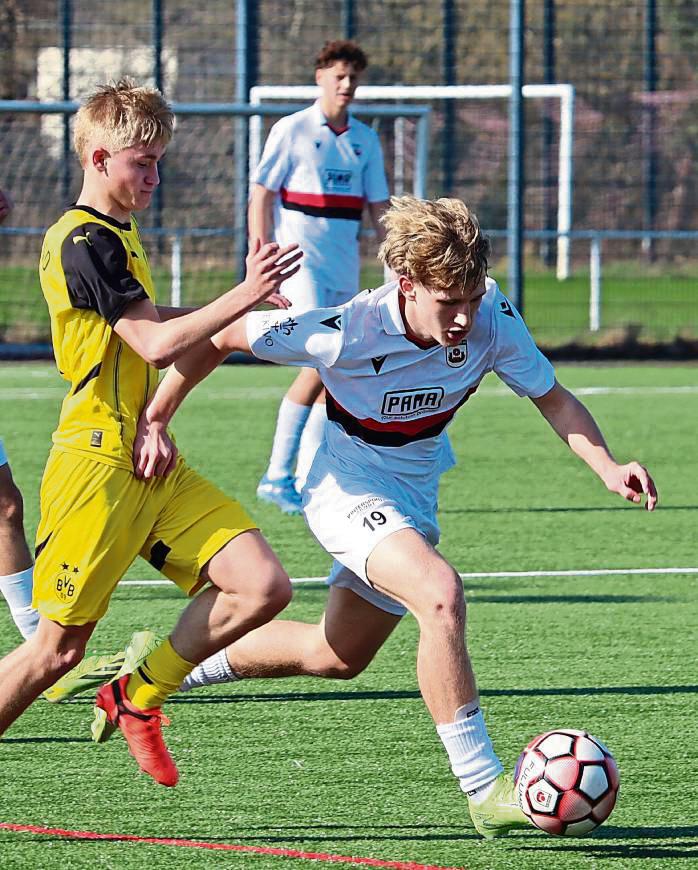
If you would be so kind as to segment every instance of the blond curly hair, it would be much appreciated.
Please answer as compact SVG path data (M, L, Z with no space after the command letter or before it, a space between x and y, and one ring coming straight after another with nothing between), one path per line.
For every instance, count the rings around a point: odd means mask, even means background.
M490 249L489 240L483 235L476 217L460 199L440 198L436 200L423 200L407 195L391 198L391 207L383 214L381 221L386 229L386 237L379 250L379 259L398 275L404 275L429 289L463 294L472 292L481 282L487 272Z
M74 148L83 166L87 164L89 143L97 138L101 145L113 154L138 144L150 146L156 143L167 145L172 137L174 129L174 114L159 90L139 85L131 78L125 77L116 82L102 85L86 98L76 115L73 136Z

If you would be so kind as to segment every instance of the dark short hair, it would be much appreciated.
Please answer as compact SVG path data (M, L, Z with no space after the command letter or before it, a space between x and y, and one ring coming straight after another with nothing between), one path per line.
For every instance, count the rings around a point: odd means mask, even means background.
M365 53L355 42L348 40L335 40L326 42L316 58L315 65L315 70L331 67L336 61L343 61L353 64L358 72L364 71L369 63Z

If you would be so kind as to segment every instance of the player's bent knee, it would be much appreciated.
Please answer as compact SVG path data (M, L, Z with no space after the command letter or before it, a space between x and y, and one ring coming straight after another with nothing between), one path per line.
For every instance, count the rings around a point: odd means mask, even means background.
M456 628L465 624L466 612L466 605L461 581L459 576L454 570L450 569L440 573L438 577L430 578L428 583L423 584L424 593L414 614L419 618L425 619Z
M346 681L354 679L366 669L368 662L346 662L336 658L331 661L326 661L319 675L328 678L342 680Z
M284 609L290 602L292 598L292 589L289 576L278 563L271 563L257 576L253 596L256 610L262 615L270 619Z

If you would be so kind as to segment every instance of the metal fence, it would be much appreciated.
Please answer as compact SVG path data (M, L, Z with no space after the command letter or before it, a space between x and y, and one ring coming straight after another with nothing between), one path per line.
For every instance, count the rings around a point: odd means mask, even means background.
M552 341L573 335L589 338L589 281L598 273L585 232L602 239L603 273L600 332L623 327L653 335L698 334L698 260L691 232L698 230L698 72L698 4L682 0L613 0L581 4L570 0L527 0L525 25L525 81L528 85L569 84L575 95L569 233L559 224L560 149L566 147L559 99L525 101L523 162L525 189L523 201L526 316L537 334ZM68 0L29 0L23 5L5 1L0 18L0 99L78 100L96 81L128 73L159 84L171 101L183 103L245 102L255 85L306 85L311 82L314 55L325 39L353 35L369 54L366 85L442 86L505 85L509 79L509 4L469 0L380 0L296 0L291 5L277 0L213 0L195 7L180 0L128 1L95 10ZM242 168L247 159L240 132L246 119L182 115L174 146L166 159L160 196L141 223L157 231L150 242L160 281L171 286L169 231L197 231L182 241L182 295L203 299L223 288L212 276L231 279L236 268L231 239L240 236ZM474 207L484 225L494 230L496 278L507 275L506 248L509 117L505 98L458 101L430 97L416 102L431 109L426 194L459 196ZM17 205L5 228L45 227L78 191L79 167L68 151L71 123L61 117L6 113L0 114L3 159L0 186L10 189ZM0 234L0 343L34 328L15 319L37 316L41 305L34 269L38 238ZM391 185L397 186L394 125L381 121ZM560 237L569 240L570 279L556 281ZM414 159L417 130L407 120L406 157ZM366 281L371 277L373 248L366 240Z

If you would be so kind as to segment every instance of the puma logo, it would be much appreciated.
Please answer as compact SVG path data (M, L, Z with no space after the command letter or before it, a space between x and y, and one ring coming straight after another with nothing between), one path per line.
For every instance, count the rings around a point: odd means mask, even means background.
M79 241L85 241L88 245L92 246L89 236L90 236L90 232L88 230L85 236L74 236L72 240L74 245L77 245Z

